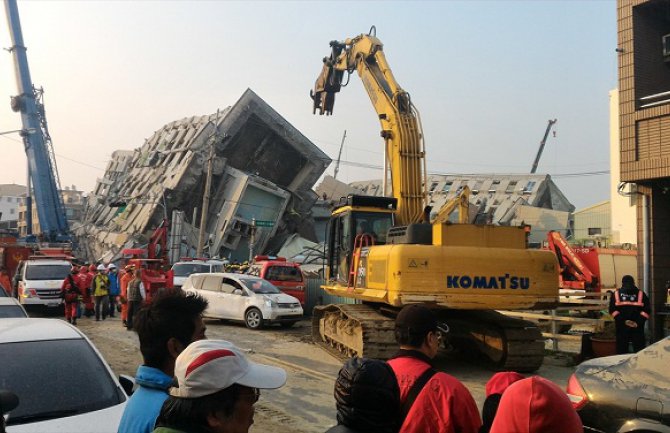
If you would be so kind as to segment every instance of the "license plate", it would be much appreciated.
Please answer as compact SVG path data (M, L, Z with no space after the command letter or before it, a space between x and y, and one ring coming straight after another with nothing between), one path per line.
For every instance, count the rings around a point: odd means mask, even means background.
M50 302L46 304L48 308L49 307L58 307L60 304L60 302Z

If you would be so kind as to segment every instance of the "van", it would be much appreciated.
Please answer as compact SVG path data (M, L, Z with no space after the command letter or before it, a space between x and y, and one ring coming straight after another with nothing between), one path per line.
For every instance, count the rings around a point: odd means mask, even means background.
M283 292L296 298L300 301L301 305L305 305L305 279L299 264L294 262L289 262L285 257L263 256L256 256L246 272L247 274L262 278L268 281L278 288Z
M60 292L61 287L64 280L70 272L72 266L69 261L62 259L28 259L19 264L16 275L18 276L17 295L19 302L23 305L39 305L49 307L59 307L62 303Z
M208 273L223 272L225 263L224 261L208 259L201 260L199 259L182 259L181 261L174 263L171 269L173 273L173 284L175 288L181 288L186 280L191 274L198 273Z

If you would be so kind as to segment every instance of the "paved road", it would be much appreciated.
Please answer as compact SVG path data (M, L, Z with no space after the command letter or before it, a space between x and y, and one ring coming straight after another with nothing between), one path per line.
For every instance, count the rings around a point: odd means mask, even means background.
M287 370L289 378L286 386L278 390L265 391L257 407L256 423L251 432L272 431L303 433L320 433L335 423L335 407L333 395L333 386L341 363L311 343L309 321L299 322L292 330L272 327L257 331L252 331L239 324L206 319L208 339L227 339L247 352L252 360L282 367ZM85 318L80 320L79 327L95 344L116 373L133 375L141 360L136 333L125 331L118 318L98 322ZM492 373L481 366L452 354L441 354L436 361L437 368L456 377L466 385L481 408L484 400L484 387ZM564 388L574 368L557 366L552 360L546 358L545 364L537 373L550 379Z

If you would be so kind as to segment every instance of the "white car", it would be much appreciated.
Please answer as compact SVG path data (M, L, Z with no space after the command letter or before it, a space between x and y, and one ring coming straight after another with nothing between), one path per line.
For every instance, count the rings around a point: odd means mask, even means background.
M62 303L61 294L60 289L64 279L69 275L72 265L68 260L52 259L48 258L46 259L30 259L21 262L17 270L18 288L18 298L21 304L26 305L40 305L48 307L59 307Z
M62 320L52 319L23 318L0 320L0 388L18 394L19 406L9 413L6 424L8 433L53 433L116 432L127 401L126 393L94 345L79 330Z
M303 310L298 299L294 297L283 293L273 285L264 279L244 274L222 273L193 274L185 282L181 289L199 294L209 301L209 305L205 313L206 317L243 321L249 329L259 329L266 324L277 323L284 327L290 327L302 318Z
M171 269L173 272L173 281L174 287L182 287L187 278L192 274L199 273L208 273L221 272L224 270L224 266L226 262L218 260L191 260L187 261L175 262Z
M22 305L16 299L9 297L0 297L0 319L11 318L27 318L28 314Z

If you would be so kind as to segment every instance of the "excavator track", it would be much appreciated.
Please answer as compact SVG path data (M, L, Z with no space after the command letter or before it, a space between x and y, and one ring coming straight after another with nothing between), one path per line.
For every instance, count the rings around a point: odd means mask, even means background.
M544 353L544 341L539 328L532 323L503 315L494 311L472 311L435 309L440 322L449 326L449 332L445 336L448 343L458 348L462 348L464 353L479 352L490 369L524 372L536 371L542 364ZM398 347L394 335L394 318L382 314L373 306L365 304L341 304L315 307L312 318L312 331L313 341L332 355L340 359L345 359L354 356L381 359L388 359L396 353Z
M394 334L394 318L385 316L371 306L363 304L344 304L332 305L314 307L312 319L312 331L313 341L332 355L340 359L345 359L354 356L379 359L387 359L393 356L398 349Z

